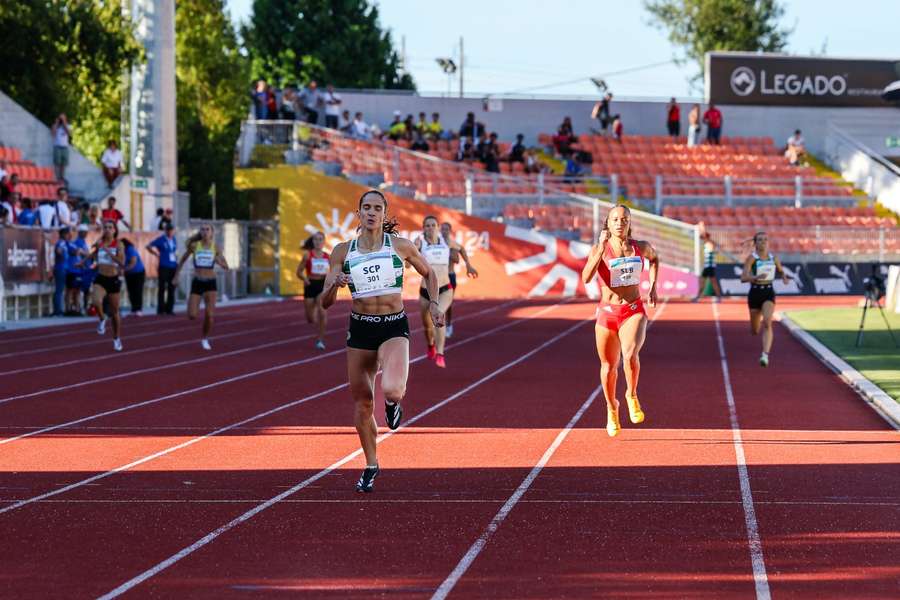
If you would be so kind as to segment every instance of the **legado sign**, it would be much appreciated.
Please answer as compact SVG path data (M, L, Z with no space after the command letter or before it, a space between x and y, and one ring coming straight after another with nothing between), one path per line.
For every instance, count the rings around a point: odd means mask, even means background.
M706 101L717 104L786 105L801 106L890 106L880 97L886 86L900 79L900 61L883 60L837 59L734 52L719 52L706 54Z

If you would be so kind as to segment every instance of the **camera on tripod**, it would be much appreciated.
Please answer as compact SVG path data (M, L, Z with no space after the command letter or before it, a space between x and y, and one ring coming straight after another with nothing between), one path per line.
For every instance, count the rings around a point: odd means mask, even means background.
M864 325L867 312L869 308L878 308L883 319L888 332L896 347L900 347L896 339L885 314L881 302L886 293L886 286L885 277L880 274L881 265L874 263L871 266L871 275L863 280L863 288L864 302L860 324L855 344L858 348L862 342Z

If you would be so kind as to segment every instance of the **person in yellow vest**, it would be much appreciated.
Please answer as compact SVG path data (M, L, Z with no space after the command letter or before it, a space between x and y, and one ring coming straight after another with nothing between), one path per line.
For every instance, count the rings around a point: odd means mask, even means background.
M200 227L199 232L187 240L187 249L181 258L176 269L173 279L173 285L178 285L180 271L189 258L193 257L193 275L188 302L188 319L193 320L197 319L201 299L204 303L205 311L202 329L201 347L205 350L211 350L209 339L212 328L217 297L217 285L215 268L217 265L226 270L230 269L228 263L216 245L214 239L214 230L212 224L205 224Z
M407 130L406 125L402 119L402 113L397 109L394 113L394 120L388 128L388 138L395 141L405 138Z

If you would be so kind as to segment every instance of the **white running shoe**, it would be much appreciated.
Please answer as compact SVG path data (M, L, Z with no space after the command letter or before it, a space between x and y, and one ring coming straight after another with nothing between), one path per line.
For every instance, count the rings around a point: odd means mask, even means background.
M211 346L208 340L208 339L205 338L201 340L201 345L203 349L208 351L211 350Z
M446 338L450 339L453 335L453 326L452 324L446 326Z
M97 333L100 335L104 335L106 330L106 319L102 319L98 324L97 329Z
M323 351L327 348L322 340L317 340L315 343L315 348Z
M116 337L113 341L113 345L114 349L116 352L120 352L123 350L123 346L120 339Z
M759 362L761 367L767 367L769 363L769 358L767 353L763 352L760 357Z

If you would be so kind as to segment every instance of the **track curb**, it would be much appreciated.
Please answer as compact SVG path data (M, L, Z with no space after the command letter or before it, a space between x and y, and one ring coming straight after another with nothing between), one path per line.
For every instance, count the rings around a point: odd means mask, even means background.
M861 373L819 341L814 336L798 325L784 312L778 312L776 317L790 332L797 339L855 391L881 416L895 429L900 430L900 404Z

